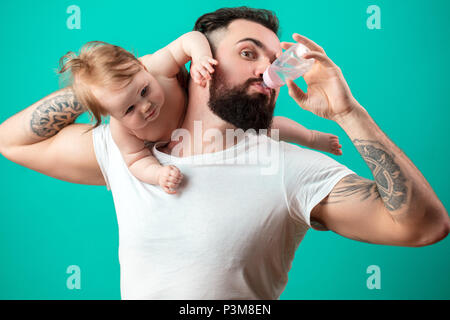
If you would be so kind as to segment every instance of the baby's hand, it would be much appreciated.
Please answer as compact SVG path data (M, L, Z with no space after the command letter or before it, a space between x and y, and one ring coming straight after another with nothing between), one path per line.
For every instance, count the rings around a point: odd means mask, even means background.
M174 166L170 165L168 166L163 166L158 169L158 181L159 185L163 188L164 191L170 194L175 194L178 187L183 178L183 176L178 168Z
M213 66L218 64L218 61L208 56L202 56L201 58L191 61L192 65L190 69L190 74L195 83L199 84L203 87L205 87L208 80L211 80L211 73L215 72Z

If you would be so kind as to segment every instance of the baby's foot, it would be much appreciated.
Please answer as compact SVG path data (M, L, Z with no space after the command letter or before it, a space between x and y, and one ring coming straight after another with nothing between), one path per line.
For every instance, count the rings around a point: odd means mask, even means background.
M162 187L165 192L171 194L175 194L177 189L183 178L183 176L178 168L174 166L170 165L168 166L163 166L158 169L159 171L158 176L159 174L158 181L159 185Z
M331 153L337 155L342 155L341 147L342 147L339 143L339 138L336 136L331 134L320 132L313 130L311 131L313 132L312 147L314 149L319 150Z

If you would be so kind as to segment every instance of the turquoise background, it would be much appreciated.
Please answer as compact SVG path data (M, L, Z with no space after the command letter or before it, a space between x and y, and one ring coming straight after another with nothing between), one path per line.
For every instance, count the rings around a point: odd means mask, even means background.
M447 209L450 203L448 160L450 155L448 122L450 114L447 77L450 72L450 40L449 1L376 0L254 1L160 1L88 1L82 0L60 1L4 1L0 2L0 35L1 95L0 122L60 87L55 72L59 58L69 50L76 50L88 40L101 40L120 45L141 55L153 52L192 28L197 17L220 7L246 5L274 10L281 22L281 40L290 41L292 32L302 33L324 48L331 59L342 69L354 96L369 112L381 128L411 159L427 179ZM120 299L117 224L111 194L103 187L76 185L56 180L22 167L0 157L0 299ZM349 240L331 232L321 232L310 230L299 247L282 299L450 299L450 238L422 249L373 245ZM371 173L343 131L333 122L319 118L299 108L283 88L277 104L276 114L290 117L309 128L337 134L341 139L344 155L333 157L363 176L371 179ZM66 8L73 3L81 8L81 30L68 30ZM373 3L381 8L381 30L369 30L365 24L369 16L365 10ZM78 265L81 269L81 290L69 290L66 286L68 265ZM377 264L381 270L381 290L368 290L366 268ZM301 78L298 84L306 89Z

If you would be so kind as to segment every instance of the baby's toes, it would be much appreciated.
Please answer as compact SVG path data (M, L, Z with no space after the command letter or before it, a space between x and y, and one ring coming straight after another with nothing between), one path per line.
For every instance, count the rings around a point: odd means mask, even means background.
M338 148L334 148L332 152L333 154L338 155L342 155L343 153L339 146Z
M339 143L339 138L336 136L332 136L328 139L330 139L330 143Z
M338 149L342 147L338 142L334 142L333 141L332 146L334 149Z
M332 146L336 146L340 145L339 142L339 138L336 136L331 136L330 139L330 143Z

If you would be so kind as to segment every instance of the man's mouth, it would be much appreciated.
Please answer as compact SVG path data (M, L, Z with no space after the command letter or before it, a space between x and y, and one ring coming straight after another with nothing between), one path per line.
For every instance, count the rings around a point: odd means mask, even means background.
M271 89L263 84L263 82L253 82L255 83L251 84L251 87L254 87L257 91L269 96L270 96L271 92Z

